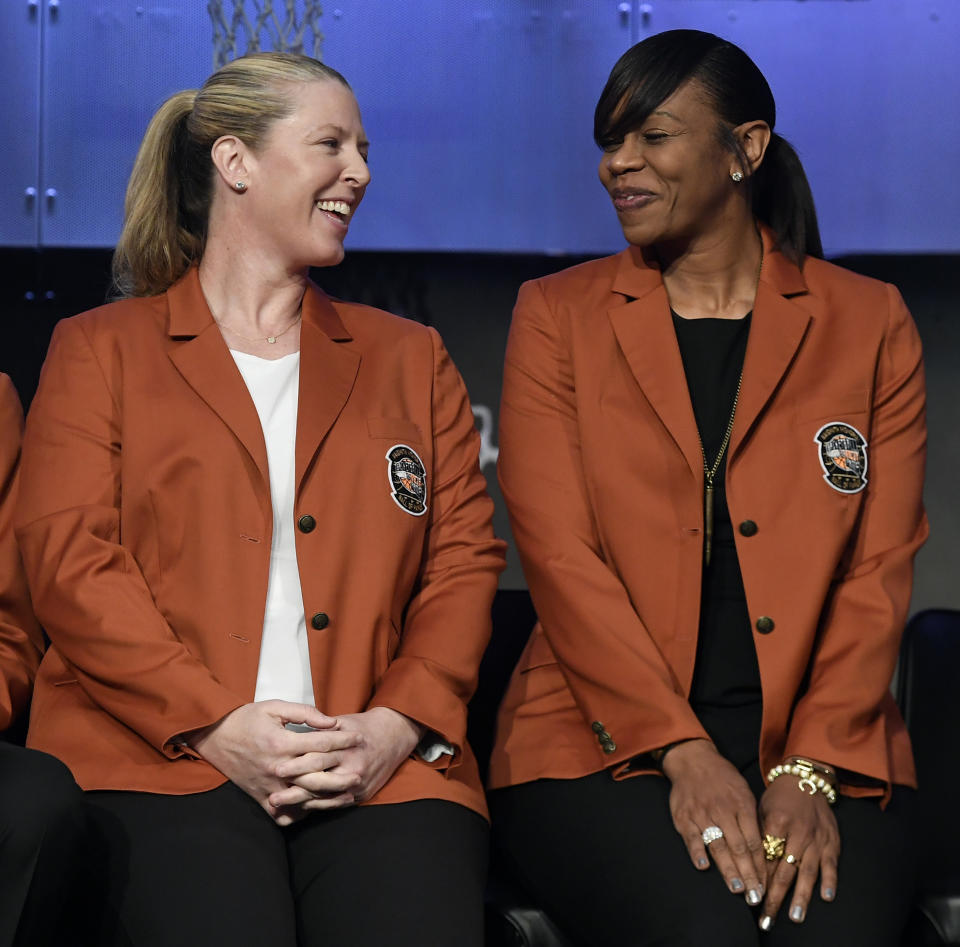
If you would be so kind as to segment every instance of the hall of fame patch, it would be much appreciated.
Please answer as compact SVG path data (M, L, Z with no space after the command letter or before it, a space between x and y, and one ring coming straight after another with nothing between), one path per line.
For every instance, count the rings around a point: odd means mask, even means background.
M385 456L388 462L388 480L390 484L392 498L403 510L414 516L423 515L427 509L426 498L426 473L424 464L416 452L407 445L397 444L390 448Z
M862 491L867 483L867 442L861 433L851 425L841 421L833 421L822 426L815 435L814 442L818 445L820 464L824 472L824 478L831 487L841 493L852 494Z

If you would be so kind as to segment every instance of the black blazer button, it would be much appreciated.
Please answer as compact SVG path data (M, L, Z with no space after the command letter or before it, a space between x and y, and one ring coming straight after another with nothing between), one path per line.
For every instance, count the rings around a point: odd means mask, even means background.
M327 614L323 612L318 612L312 616L311 623L312 627L317 630L324 630L329 624L329 618Z
M616 744L612 740L608 740L602 744L603 752L607 754L611 754L615 752L617 748Z
M748 519L739 524L739 532L745 537L753 537L758 531L758 525L753 521Z
M602 723L598 721L594 721L591 726L595 733L599 734L604 731L604 727Z
M756 627L757 631L763 634L767 634L773 631L775 627L773 619L767 616L760 616L756 622Z
M313 531L317 525L314 517L308 514L303 514L298 520L298 527L302 533L309 533Z

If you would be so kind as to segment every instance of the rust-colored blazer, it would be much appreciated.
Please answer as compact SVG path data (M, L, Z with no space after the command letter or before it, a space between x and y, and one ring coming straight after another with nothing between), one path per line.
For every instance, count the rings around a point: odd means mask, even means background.
M609 767L626 776L631 758L667 743L706 735L687 702L696 656L703 548L703 460L661 272L634 248L522 286L508 342L500 425L500 482L540 623L516 669L500 712L490 783L498 788L542 777L572 778ZM765 252L745 359L742 388L728 452L726 491L735 528L736 541L760 668L764 709L759 751L764 772L787 754L810 756L884 782L915 783L909 738L888 690L910 599L913 555L928 533L921 499L925 451L925 396L919 337L896 289L811 258L801 271L772 247L771 234L764 232ZM848 448L852 475L827 478L831 448ZM845 431L850 444L821 443ZM865 485L855 470L865 452Z
M115 302L58 324L27 421L17 530L39 619L52 640L37 680L27 743L67 762L82 787L185 793L207 790L224 782L222 774L170 742L179 734L216 721L254 696L267 586L272 525L266 450L256 409L206 304L195 268L163 296ZM377 804L423 798L446 799L485 813L476 764L465 739L466 709L489 633L490 605L504 557L491 525L492 507L478 463L479 441L465 387L434 330L364 306L331 301L312 284L304 297L296 449L296 517L313 516L316 528L297 531L297 550L317 707L330 715L358 712L375 705L392 707L440 734L457 752L432 765L411 757L374 799ZM426 471L426 509L418 516L395 499L387 455L398 444L415 451Z
M23 422L20 400L8 376L0 373L0 732L6 730L29 702L31 689L40 661L43 648L43 635L32 612L29 595L13 528L14 506L16 499L21 438Z

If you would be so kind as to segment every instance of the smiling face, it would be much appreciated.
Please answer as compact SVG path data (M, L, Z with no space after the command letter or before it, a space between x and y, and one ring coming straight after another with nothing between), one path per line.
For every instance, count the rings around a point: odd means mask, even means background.
M337 81L323 80L293 85L290 94L295 108L290 115L275 122L259 150L243 154L244 169L239 174L247 186L241 198L243 227L249 242L289 271L337 264L344 257L343 240L371 177L367 165L368 146L356 100L349 89Z
M689 244L716 231L743 203L730 174L740 165L731 151L718 136L719 117L696 81L688 81L658 105L642 124L605 148L599 167L599 175L613 202L627 241L637 247L674 242Z

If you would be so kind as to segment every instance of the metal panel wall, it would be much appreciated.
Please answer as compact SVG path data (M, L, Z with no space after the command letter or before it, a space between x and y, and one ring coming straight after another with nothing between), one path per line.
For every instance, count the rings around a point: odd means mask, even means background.
M150 116L167 96L183 88L196 87L211 72L211 28L203 3L181 0L177 3L137 3L130 0L57 0L54 10L47 9L43 49L42 186L57 196L47 201L40 218L40 241L45 247L111 246L119 233L125 189L136 151Z
M780 107L779 130L796 144L809 170L829 252L877 251L950 252L960 249L960 190L955 181L960 159L960 127L953 119L960 96L960 3L952 0L422 0L415 4L373 0L343 0L324 5L322 58L345 73L357 91L372 145L374 181L349 241L354 248L601 253L620 248L623 239L596 179L591 129L593 104L616 57L639 37L665 29L690 26L720 33L743 45L768 75ZM25 19L29 0L10 0L0 6L0 73L8 90L6 128L17 130L13 148L0 151L0 244L17 245L38 239L23 214L23 171L36 153L34 98L43 90L41 191L54 188L57 197L36 202L42 245L110 246L118 234L125 181L148 117L167 94L199 83L211 69L213 31L204 2L171 0L164 4L129 0L37 0L35 18L45 18L42 84L30 85L36 74L37 23Z
M40 139L39 135L40 69L40 54L43 17L39 3L26 0L8 0L0 5L0 73L3 77L4 94L0 99L0 125L4 141L0 149L0 246L35 246L39 241L38 214L42 200L40 192Z

